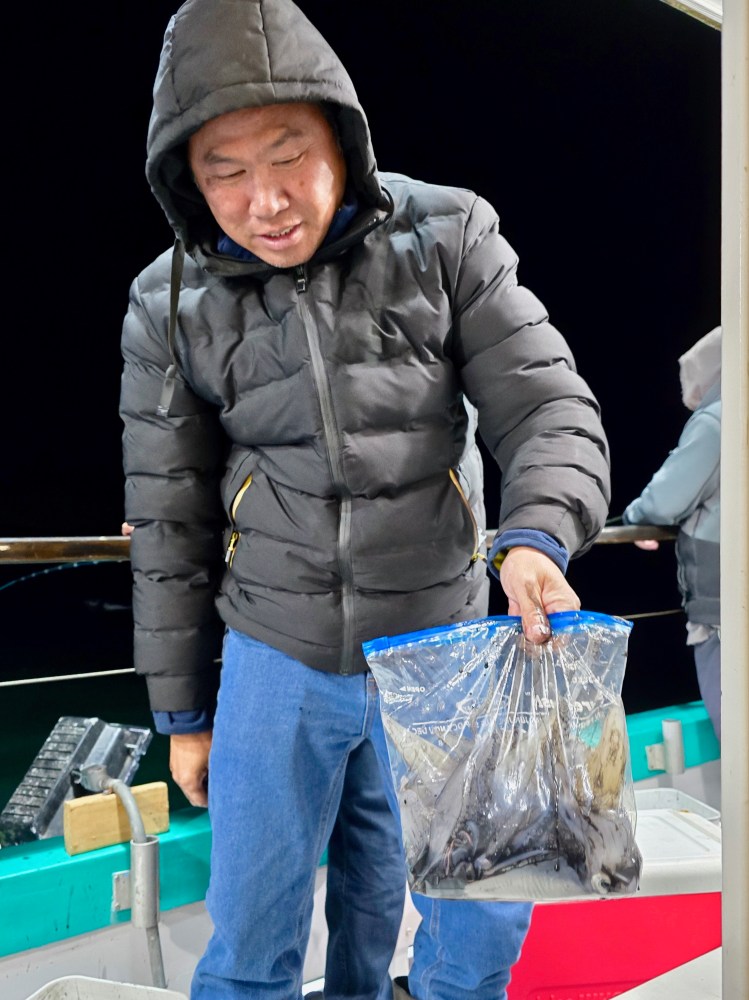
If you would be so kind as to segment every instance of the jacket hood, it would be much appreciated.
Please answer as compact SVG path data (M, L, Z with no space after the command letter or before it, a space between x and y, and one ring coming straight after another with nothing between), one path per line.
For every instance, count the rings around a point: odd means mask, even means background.
M170 20L166 30L153 93L154 102L148 131L146 173L150 187L178 238L199 263L206 265L214 255L216 227L205 201L192 181L186 157L186 140L207 121L222 114L242 108L303 101L326 102L334 117L348 169L348 181L364 208L389 208L390 201L381 189L366 116L359 103L351 79L331 47L292 0L187 0Z
M697 341L692 347L679 358L680 377L684 406L693 411L698 407L708 392L720 381L721 369L721 327L716 327Z

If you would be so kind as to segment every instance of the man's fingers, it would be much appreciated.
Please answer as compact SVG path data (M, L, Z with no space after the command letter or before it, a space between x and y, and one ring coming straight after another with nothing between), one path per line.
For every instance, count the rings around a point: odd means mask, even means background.
M572 610L576 611L581 609L581 603L577 594L570 588L568 593L561 595L557 598L547 601L545 607L546 613L550 614Z
M170 741L170 769L174 780L192 805L204 807L208 805L207 785L208 779L208 765L212 736L210 731L192 734L172 734Z
M511 598L508 602L508 615L520 618L524 635L529 641L537 644L545 642L550 637L550 628L548 619L540 606L531 602L523 607L518 601Z
M534 607L529 611L521 615L523 631L526 639L531 642L536 644L540 644L546 642L550 638L551 630L548 619L542 608L538 607Z
M517 602L522 623L523 632L527 640L533 643L539 644L547 641L551 634L550 626L543 605L539 588L534 580L528 580L518 596Z
M180 787L188 801L191 805L199 807L207 808L208 804L208 799L207 792L204 786L198 789L187 787L180 785Z
M205 807L208 803L207 788L208 774L207 769L196 772L192 770L182 770L178 767L172 766L171 771L172 777L191 805Z

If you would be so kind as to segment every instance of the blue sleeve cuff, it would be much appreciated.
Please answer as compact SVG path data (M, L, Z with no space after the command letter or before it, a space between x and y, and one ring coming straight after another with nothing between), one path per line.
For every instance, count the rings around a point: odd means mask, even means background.
M499 570L495 564L495 559L502 553L515 546L528 546L539 550L549 557L558 567L565 574L569 561L569 554L564 546L551 536L542 531L531 529L511 529L498 534L493 543L487 558L489 570L495 577L499 578Z
M187 710L176 712L153 711L153 715L156 731L163 735L179 735L196 733L210 730L214 727L212 715L206 708L197 710Z

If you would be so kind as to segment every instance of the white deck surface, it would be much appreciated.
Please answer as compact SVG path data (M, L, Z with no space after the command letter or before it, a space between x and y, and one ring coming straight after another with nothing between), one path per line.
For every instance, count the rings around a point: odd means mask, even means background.
M722 949L718 948L620 995L618 1000L721 1000Z

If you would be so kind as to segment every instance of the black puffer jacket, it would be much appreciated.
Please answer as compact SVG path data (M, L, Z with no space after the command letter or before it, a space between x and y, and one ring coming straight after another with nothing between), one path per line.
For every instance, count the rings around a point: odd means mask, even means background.
M173 19L165 38L148 141L147 175L187 255L181 280L173 352L168 338L171 253L164 254L135 279L124 327L121 413L125 424L126 518L137 527L132 538L137 669L148 675L152 709L174 711L203 706L215 685L221 620L321 670L364 671L362 640L485 615L487 596L481 466L473 436L475 406L482 436L503 470L500 528L538 528L557 538L573 555L593 543L607 511L608 455L596 402L540 302L516 281L516 256L498 231L498 217L489 204L468 190L432 185L377 171L365 117L344 69L328 45L289 0L188 0ZM184 142L207 119L240 107L303 99L332 103L360 211L343 237L319 251L306 266L287 271L222 255L216 249L216 226L185 169ZM165 371L174 359L177 373L168 415L158 413Z

